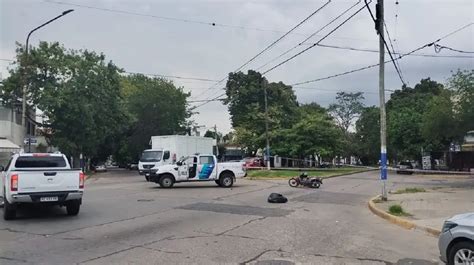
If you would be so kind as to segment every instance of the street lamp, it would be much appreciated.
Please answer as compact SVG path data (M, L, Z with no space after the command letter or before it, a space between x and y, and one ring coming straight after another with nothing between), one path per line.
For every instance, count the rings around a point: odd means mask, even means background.
M24 84L23 88L22 105L22 127L26 127L26 121L27 117L26 112L26 96L28 84L26 76L27 73L28 61L29 39L32 33L39 29L60 18L74 11L73 9L70 9L65 11L61 14L37 27L30 31L27 36L26 43L25 51L24 66L24 72L23 76ZM29 153L31 150L31 139L29 139L29 149Z

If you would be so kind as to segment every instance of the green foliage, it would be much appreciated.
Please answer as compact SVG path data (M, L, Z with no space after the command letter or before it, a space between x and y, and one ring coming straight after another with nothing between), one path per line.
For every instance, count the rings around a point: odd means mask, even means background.
M139 74L121 78L121 93L124 98L123 103L127 112L127 125L124 129L125 138L121 139L120 145L115 154L117 159L123 161L128 161L137 160L139 155L144 149L149 148L149 143L151 136L184 133L185 127L186 119L190 117L190 113L187 109L187 98L189 94L183 92L182 88L176 88L172 82L158 78L151 78Z
M474 70L467 70L463 71L459 70L448 80L448 87L453 91L454 113L454 119L458 122L459 126L457 132L457 137L460 141L467 131L474 130Z
M232 124L236 133L236 142L246 147L248 153L254 155L257 150L265 145L265 116L264 89L267 90L268 105L269 127L271 132L284 128L289 128L294 122L294 118L296 114L297 104L296 97L291 87L286 85L281 82L277 83L269 83L260 73L250 70L245 74L241 72L234 73L230 73L226 86L226 92L227 98L224 102L228 107L231 117Z
M387 130L389 147L388 151L391 157L399 160L408 159L418 159L422 148L429 151L429 147L436 148L429 139L423 137L422 130L423 118L429 110L429 106L430 102L434 97L441 96L446 90L443 85L431 80L428 78L420 81L414 88L404 87L400 91L396 91L392 94L390 99L387 103Z
M265 179L269 178L274 179L282 178L287 179L292 177L296 177L302 173L300 171L292 170L248 170L248 179ZM356 168L336 168L338 169L316 170L312 170L304 171L310 176L315 176L325 178L337 175L349 174L366 171L366 169Z
M391 204L389 208L388 206L388 212L394 215L399 216L404 215L405 211L404 213L402 206L399 204L393 204L392 206Z
M372 106L374 107L368 107L363 109L359 118L356 122L356 131L355 140L353 143L356 147L356 153L359 157L364 165L376 165L379 159L380 155L380 113L379 108Z
M32 47L27 61L26 61L23 47L19 46L17 50L17 60L23 62L27 62L27 67L17 67L9 71L11 75L6 81L1 97L6 104L13 104L20 101L20 95L18 91L21 87L19 74L26 73L28 86L28 101L43 111L47 119L43 125L48 129L52 144L59 147L62 151L70 155L77 155L82 153L89 157L97 155L99 146L117 129L124 116L123 110L119 104L120 97L119 80L119 69L111 62L105 62L105 55L85 50L67 50L58 43L41 42L38 47Z
M328 114L320 109L315 109L308 113L308 106L302 106L301 117L290 129L280 129L277 134L272 137L273 146L273 150L276 154L292 157L298 157L302 158L311 155L319 155L324 157L333 156L341 149L341 141L342 135L341 131L337 128L332 119Z
M415 187L411 188L407 188L398 190L394 192L393 193L393 194L397 194L412 193L426 192L427 191L423 188L420 188Z
M427 105L427 109L422 115L421 134L425 140L425 149L432 150L443 150L458 136L460 123L456 122L453 111L454 107L451 97L451 93L445 90L439 95L433 97Z
M81 153L95 161L104 160L113 153L118 162L129 162L137 159L141 151L146 148L152 135L173 134L182 132L185 123L190 114L187 108L186 100L189 95L169 81L137 75L125 77L120 76L121 70L111 62L107 62L104 55L86 50L67 50L58 43L41 42L38 47L32 47L26 61L23 47L19 45L17 51L17 61L23 63L10 70L10 77L5 80L0 95L2 103L9 106L14 106L21 102L22 76L26 76L28 87L27 102L43 111L47 118L43 125L51 143L68 155L77 156Z
M336 103L331 104L328 109L335 119L339 126L343 131L344 133L348 133L350 127L353 123L354 119L358 117L364 107L362 100L365 100L362 92L351 93L349 92L338 92L336 98Z

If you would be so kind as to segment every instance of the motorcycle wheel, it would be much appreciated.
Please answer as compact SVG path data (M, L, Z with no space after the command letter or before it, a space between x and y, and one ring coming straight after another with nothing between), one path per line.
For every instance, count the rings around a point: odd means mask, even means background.
M297 180L294 178L290 178L288 182L290 187L297 187L299 185Z
M314 188L319 188L320 187L320 183L316 181L314 181L311 183L311 187Z

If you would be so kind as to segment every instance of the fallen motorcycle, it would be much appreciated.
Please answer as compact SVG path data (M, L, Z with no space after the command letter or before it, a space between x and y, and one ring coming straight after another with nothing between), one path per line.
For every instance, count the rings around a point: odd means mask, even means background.
M317 177L307 177L309 176L305 173L302 173L300 176L289 179L289 186L293 187L297 187L300 185L313 188L319 188L322 183L322 179Z

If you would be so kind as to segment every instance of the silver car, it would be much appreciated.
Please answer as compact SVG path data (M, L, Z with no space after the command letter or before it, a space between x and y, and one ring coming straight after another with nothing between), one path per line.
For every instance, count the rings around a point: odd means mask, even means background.
M467 213L454 216L446 221L443 226L442 231L440 235L438 244L440 252L440 259L449 265L467 264L472 265L474 264L474 212L472 213Z

